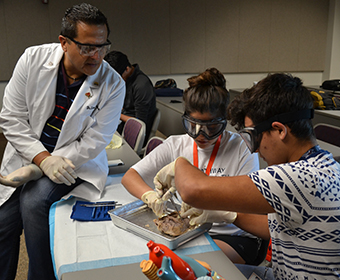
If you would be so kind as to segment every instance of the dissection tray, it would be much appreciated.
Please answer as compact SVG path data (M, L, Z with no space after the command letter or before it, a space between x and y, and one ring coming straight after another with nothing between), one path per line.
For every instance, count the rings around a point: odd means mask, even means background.
M203 224L196 227L179 236L175 237L162 233L158 229L153 220L157 218L157 217L149 207L140 200L135 201L110 211L109 212L111 219L116 226L141 237L148 241L153 240L154 242L163 244L173 250L187 242L210 230L212 224L210 223ZM175 211L170 203L167 206L169 212Z

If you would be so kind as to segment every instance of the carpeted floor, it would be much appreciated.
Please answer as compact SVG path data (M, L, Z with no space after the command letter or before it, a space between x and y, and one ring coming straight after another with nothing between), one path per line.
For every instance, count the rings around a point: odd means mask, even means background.
M25 243L24 234L22 234L21 239L21 244L20 248L19 261L17 270L17 274L15 280L25 280L27 279L28 263L28 258Z

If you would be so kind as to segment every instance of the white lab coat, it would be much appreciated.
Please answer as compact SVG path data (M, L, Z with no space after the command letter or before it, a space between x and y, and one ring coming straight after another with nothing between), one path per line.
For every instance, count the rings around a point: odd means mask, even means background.
M70 194L89 199L99 198L104 188L108 172L107 157L105 149L117 127L125 95L125 83L117 73L104 60L101 66L94 75L87 77L80 89L66 117L54 151L52 155L63 156L71 160L76 167L77 176L86 181L74 189ZM51 115L55 107L57 76L59 64L63 55L63 51L60 44L54 43L28 48L21 57L16 66L12 77L5 89L2 110L0 116L0 125L8 141L1 166L1 174L5 176L17 169L32 162L33 158L41 152L46 150L39 139L46 121ZM0 185L0 206L13 194L13 188Z

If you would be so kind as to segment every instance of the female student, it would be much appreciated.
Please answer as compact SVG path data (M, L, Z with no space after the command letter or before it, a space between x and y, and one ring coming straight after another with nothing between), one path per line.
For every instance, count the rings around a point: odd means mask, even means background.
M184 91L183 96L185 113L182 117L183 124L187 134L171 136L140 161L129 169L122 179L122 183L131 194L144 201L156 214L160 206L157 192L153 190L153 180L158 171L168 164L174 161L177 157L181 156L186 158L203 172L210 176L230 176L243 175L259 169L258 156L251 153L239 135L225 130L227 123L226 117L229 100L229 94L223 74L215 68L211 68L198 75L188 79L189 87ZM240 229L232 224L236 216L229 212L222 212L221 217L210 217L211 221L220 221L220 223L214 223L209 233L220 248L234 263L243 263L252 264L256 258L262 240Z

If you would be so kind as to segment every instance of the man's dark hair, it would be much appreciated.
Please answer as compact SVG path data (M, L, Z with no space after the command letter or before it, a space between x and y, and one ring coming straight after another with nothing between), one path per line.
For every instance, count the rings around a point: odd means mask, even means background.
M246 116L250 118L255 126L260 123L276 115L288 112L294 112L313 108L313 99L308 89L302 85L302 80L289 74L279 73L274 74L270 74L251 88L243 91L244 92L235 98L228 107L228 118L231 124L238 130L244 128L244 119ZM294 136L300 139L307 139L314 135L312 122L309 118L287 123L287 124Z
M110 65L112 67L122 76L122 75L128 66L131 67L131 65L126 55L119 51L111 51L111 52L107 54L104 58Z
M87 3L83 3L79 5L75 5L72 7L67 9L63 18L62 17L61 31L60 35L72 38L77 38L77 23L82 22L89 25L106 25L107 29L107 36L109 36L110 30L108 24L107 19L103 13L97 8Z
M215 68L210 68L205 71L199 75L188 78L189 86L183 93L183 98L185 105L185 112L188 114L195 112L203 113L207 112L218 117L227 118L227 108L229 101L230 96L228 91L226 88L226 81L223 75L220 71Z

